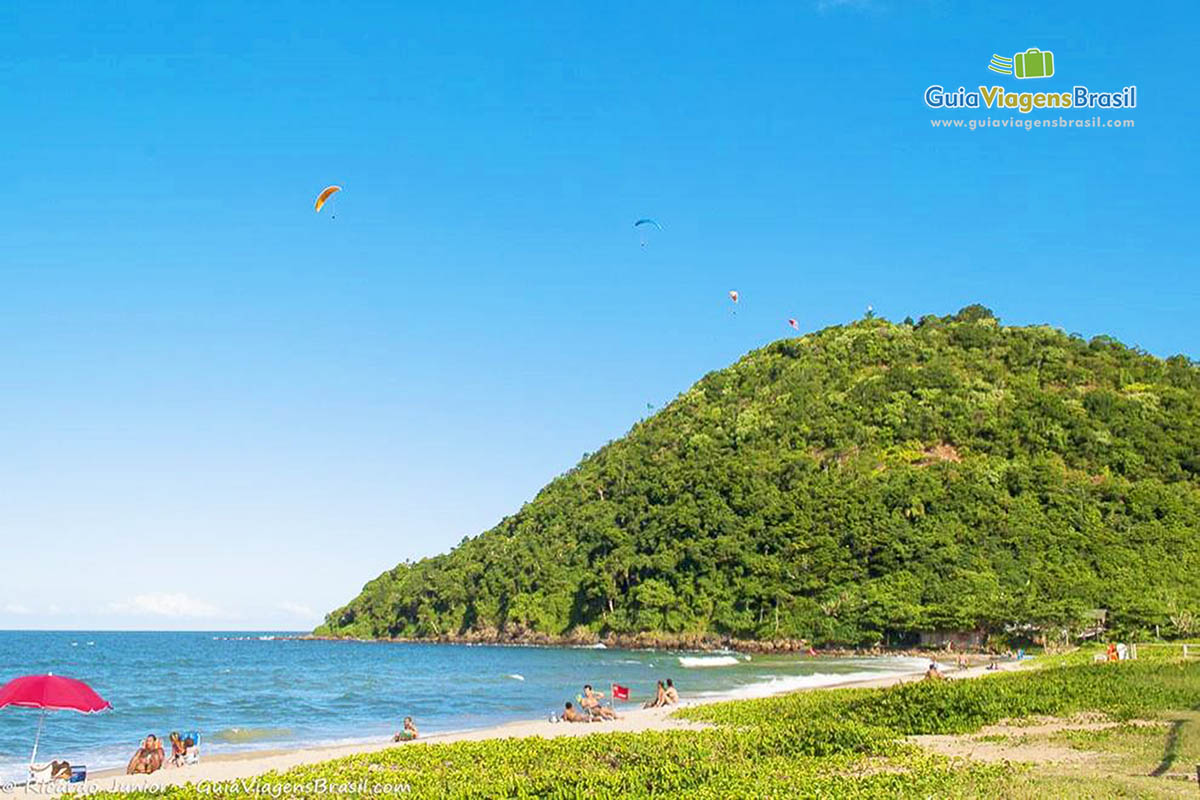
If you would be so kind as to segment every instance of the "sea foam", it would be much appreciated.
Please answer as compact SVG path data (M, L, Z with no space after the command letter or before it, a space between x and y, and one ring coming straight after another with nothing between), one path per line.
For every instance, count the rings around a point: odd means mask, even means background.
M733 666L741 663L737 657L730 655L720 655L716 656L680 656L678 659L680 666L686 668L701 668Z

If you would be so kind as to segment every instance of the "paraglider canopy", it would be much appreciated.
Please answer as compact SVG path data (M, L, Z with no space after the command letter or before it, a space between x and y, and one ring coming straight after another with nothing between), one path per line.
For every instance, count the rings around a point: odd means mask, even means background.
M633 227L639 231L641 247L647 246L647 239L646 232L651 229L659 231L662 231L662 226L654 220L649 218L641 218L634 223Z
M730 298L733 303L738 303L739 298L739 294L737 290L732 290L728 293Z
M315 212L319 213L326 202L332 195L340 191L342 187L338 185L330 185L321 191L317 197L314 206Z
M797 321L794 319L788 318L787 322L790 327L796 330L800 330Z

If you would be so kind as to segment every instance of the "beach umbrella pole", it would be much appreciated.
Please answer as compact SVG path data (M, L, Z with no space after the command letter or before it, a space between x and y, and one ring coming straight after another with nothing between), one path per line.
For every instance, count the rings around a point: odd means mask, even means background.
M39 718L39 722L31 755L30 764L31 768L35 764L38 747L40 740L40 736L43 727L46 714L46 710L44 708Z

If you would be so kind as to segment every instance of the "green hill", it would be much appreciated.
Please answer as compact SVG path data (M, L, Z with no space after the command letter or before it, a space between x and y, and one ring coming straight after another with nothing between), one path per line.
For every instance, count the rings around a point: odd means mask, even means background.
M1164 635L1200 633L1200 367L1181 355L1163 361L1100 336L1089 341L1048 327L1004 327L979 305L953 315L897 324L871 318L774 343L708 375L662 410L552 482L518 512L443 555L399 565L370 582L350 604L329 614L317 635L503 639L634 634L713 635L743 639L805 638L821 645L904 641L923 631L1079 630L1091 624L1092 609L1108 609L1108 627L1125 633L1159 627Z

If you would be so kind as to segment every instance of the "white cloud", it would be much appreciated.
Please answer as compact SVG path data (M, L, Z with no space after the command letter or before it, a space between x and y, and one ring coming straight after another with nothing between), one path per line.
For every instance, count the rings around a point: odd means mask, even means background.
M5 605L2 609L4 613L15 615L26 615L31 613L30 608L18 603L10 603Z
M288 601L277 603L276 608L279 610L300 618L307 619L316 619L320 616L309 607L304 605Z
M109 604L109 610L120 613L133 613L178 618L204 618L217 616L219 612L216 607L193 598L184 593L147 593L134 596L129 602Z

